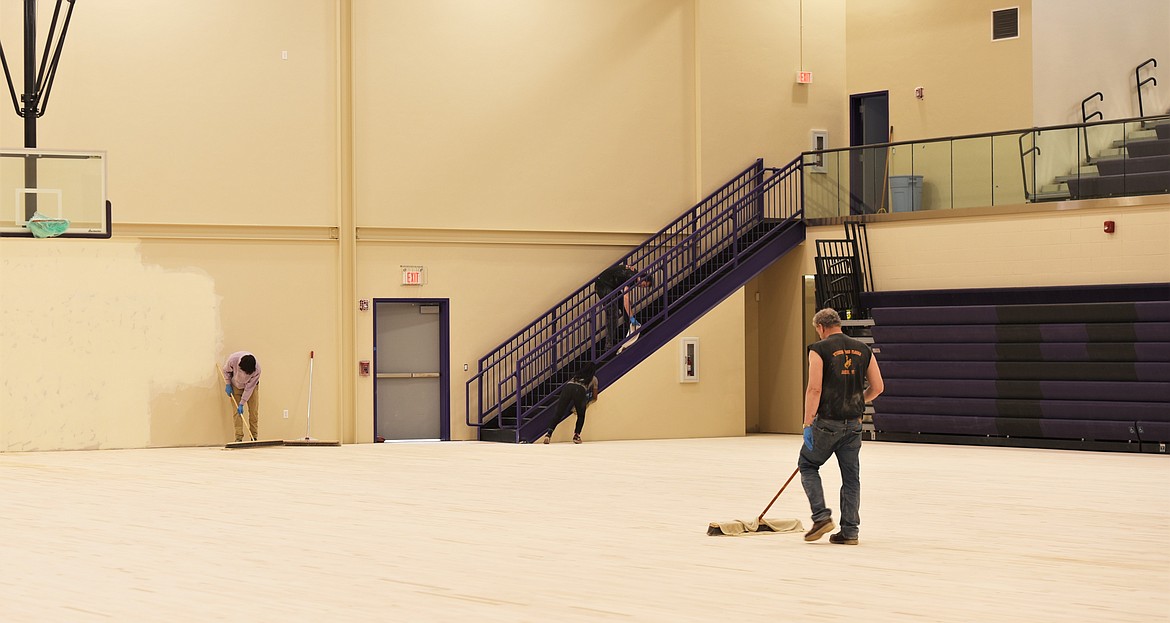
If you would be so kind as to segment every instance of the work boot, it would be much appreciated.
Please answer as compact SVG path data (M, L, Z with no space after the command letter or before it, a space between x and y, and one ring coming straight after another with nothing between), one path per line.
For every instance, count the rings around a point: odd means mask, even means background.
M833 544L856 545L860 542L857 537L850 538L844 537L842 533L838 532L839 533L832 534L829 538L829 542Z
M573 442L574 444L578 444L582 443L582 440L580 435L578 434L574 434L573 438Z
M819 540L823 535L833 530L836 526L831 518L827 518L827 519L816 521L808 532L804 536L804 540L810 542Z
M242 436L236 436L235 441L236 443L241 442L243 441Z

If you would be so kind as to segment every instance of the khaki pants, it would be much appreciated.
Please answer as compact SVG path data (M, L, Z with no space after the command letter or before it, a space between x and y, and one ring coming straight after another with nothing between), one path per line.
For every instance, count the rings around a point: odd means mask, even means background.
M253 440L258 439L259 394L259 386L257 385L253 391L245 408L249 419L249 427ZM236 440L238 441L243 440L243 424L242 419L239 415L233 414ZM238 405L244 390L232 386L233 394Z

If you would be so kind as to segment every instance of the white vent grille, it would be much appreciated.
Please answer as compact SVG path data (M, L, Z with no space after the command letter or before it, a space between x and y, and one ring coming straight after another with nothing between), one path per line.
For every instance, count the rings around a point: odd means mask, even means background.
M992 11L992 40L1014 39L1019 37L1019 7L1014 7L996 10Z

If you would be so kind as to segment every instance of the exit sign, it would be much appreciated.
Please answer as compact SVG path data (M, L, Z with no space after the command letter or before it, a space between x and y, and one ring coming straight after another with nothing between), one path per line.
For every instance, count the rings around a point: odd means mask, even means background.
M424 269L420 266L404 266L402 269L402 284L410 286L420 286L424 284Z
M802 84L810 84L812 81L812 73L809 71L799 71L797 74L797 83Z

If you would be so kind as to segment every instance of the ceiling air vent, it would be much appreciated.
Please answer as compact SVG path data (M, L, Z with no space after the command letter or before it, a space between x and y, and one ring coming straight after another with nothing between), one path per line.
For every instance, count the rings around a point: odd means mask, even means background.
M1019 11L1018 7L1004 9L994 10L992 13L992 39L997 40L1019 38Z

